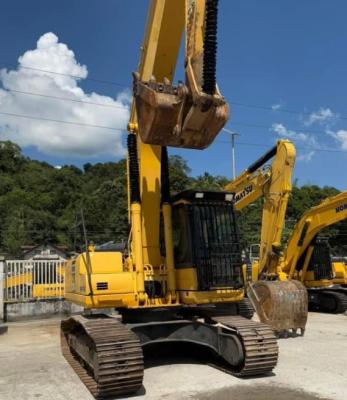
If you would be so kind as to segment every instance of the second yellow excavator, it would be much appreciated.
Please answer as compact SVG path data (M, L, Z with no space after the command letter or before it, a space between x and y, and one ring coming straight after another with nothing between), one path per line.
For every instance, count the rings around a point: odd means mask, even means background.
M323 229L347 218L347 191L328 198L324 200L318 205L305 212L295 226L286 246L281 262L282 269L291 277L300 281L307 287L309 298L309 304L311 308L316 310L333 313L341 313L347 310L347 289L340 285L345 283L343 280L344 270L337 265L334 268L327 239L319 236L319 234ZM340 271L337 277L335 271Z
M269 324L277 334L285 334L299 330L304 333L307 320L308 306L307 291L302 283L292 279L279 262L282 236L288 200L292 187L292 173L295 161L295 147L289 140L279 140L275 146L249 167L237 178L226 185L225 189L234 192L234 203L236 210L241 210L259 198L264 197L261 229L260 252L259 262L249 265L249 274L245 274L248 281L247 294L262 322ZM266 164L272 159L271 165Z
M279 140L277 145L246 170L236 179L226 186L227 190L235 191L234 200L236 209L240 210L263 195L264 199L260 245L259 260L252 263L250 281L255 283L248 285L248 295L261 320L268 323L278 332L287 330L289 326L295 330L299 327L303 332L307 318L307 301L310 309L334 313L340 313L347 310L346 268L344 263L332 262L327 239L319 237L319 233L325 228L347 218L347 192L343 192L324 201L306 212L297 223L286 245L281 244L288 198L291 191L291 175L294 165L295 149L291 141ZM277 286L285 289L278 292L273 284L272 279L278 281ZM273 157L272 166L264 167L265 163Z

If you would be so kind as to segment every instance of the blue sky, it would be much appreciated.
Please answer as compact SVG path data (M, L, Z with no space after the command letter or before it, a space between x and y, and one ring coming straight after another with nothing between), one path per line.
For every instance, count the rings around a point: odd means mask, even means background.
M306 0L302 1L279 0L220 0L218 71L218 83L223 94L231 104L231 118L226 127L240 133L236 151L238 172L246 167L273 145L276 139L283 136L292 138L298 147L298 158L294 174L300 185L308 183L334 186L346 190L347 184L344 172L347 155L347 106L346 102L347 84L346 29L347 1ZM52 32L74 52L78 63L87 67L88 77L122 84L124 87L87 80L77 82L87 96L92 92L113 98L115 107L123 106L122 100L116 97L131 83L131 71L136 69L148 5L146 0L62 0L58 2L39 0L32 2L13 0L3 0L0 18L0 69L16 70L18 57L35 48L37 40L45 33ZM171 153L179 154L187 159L194 175L207 171L214 174L231 176L231 153L228 133L221 133L211 147L203 152L171 149ZM86 162L113 160L121 156L101 153L90 157L87 148L84 155L74 153L74 148L65 155L51 148L39 149L31 141L22 139L25 154L58 165L69 163L81 165ZM85 128L85 142L103 134L111 147L115 138L110 131ZM51 98L50 108L44 116L48 118L71 120L70 116L64 117L63 110L57 114ZM113 123L112 116L108 115L95 123L102 125ZM54 123L36 121L42 131ZM36 100L32 95L30 110L35 111L33 104ZM0 112L4 109L0 99ZM266 109L253 107L264 105ZM67 129L63 124L58 129ZM289 114L286 110L296 111Z

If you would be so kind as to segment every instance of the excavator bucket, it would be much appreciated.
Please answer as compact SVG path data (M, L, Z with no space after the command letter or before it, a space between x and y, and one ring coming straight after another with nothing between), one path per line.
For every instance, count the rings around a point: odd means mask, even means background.
M280 336L292 333L296 334L299 329L302 336L304 334L308 312L308 301L307 290L301 282L295 280L281 281L270 281L260 280L249 285L247 290L247 294L261 321L271 326L274 331Z
M195 149L203 149L209 146L213 141L216 136L228 120L229 109L227 104L223 98L218 94L210 95L200 92L200 96L194 100L187 86L181 83L177 86L173 86L166 78L163 83L158 83L153 79L147 82L141 81L138 74L134 72L134 97L138 121L139 133L142 141L147 144Z

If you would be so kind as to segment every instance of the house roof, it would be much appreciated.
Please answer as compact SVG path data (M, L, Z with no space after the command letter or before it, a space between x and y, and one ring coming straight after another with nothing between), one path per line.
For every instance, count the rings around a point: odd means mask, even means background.
M31 252L40 248L50 248L55 249L67 255L68 255L68 250L67 246L55 245L54 245L50 243L41 243L43 244L33 245L25 245L21 246L22 254L23 255L27 254Z

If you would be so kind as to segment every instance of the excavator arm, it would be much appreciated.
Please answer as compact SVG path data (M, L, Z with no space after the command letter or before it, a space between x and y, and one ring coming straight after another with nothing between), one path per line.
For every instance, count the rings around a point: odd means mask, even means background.
M276 332L281 333L299 329L304 332L307 319L307 294L303 285L298 281L287 280L287 276L279 267L282 233L285 221L285 216L289 197L292 187L292 175L295 159L295 147L289 140L279 140L275 146L249 167L235 180L226 185L226 189L234 192L235 209L241 210L259 198L264 197L262 216L259 262L254 263L251 270L256 270L256 282L249 282L247 289L247 294L261 321L270 325ZM270 167L265 163L272 159Z
M143 48L142 58L139 71L133 74L134 80L134 102L137 118L133 108L132 117L129 125L130 131L137 130L144 144L179 147L197 149L203 149L211 144L228 119L229 111L228 105L220 93L216 81L217 17L218 0L154 0L150 9L147 28ZM175 87L172 83L179 42L185 27L185 84L181 80Z
M236 210L241 210L261 197L264 198L262 217L260 249L259 273L264 271L276 273L273 267L277 262L288 200L292 187L292 171L294 167L296 151L294 146L289 140L279 140L276 145L250 166L236 179L226 185L225 189L234 192L234 202ZM265 163L272 159L273 160L270 166Z

